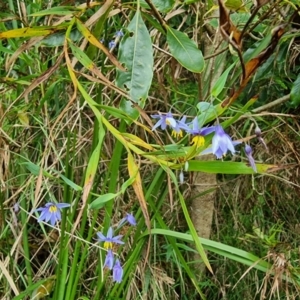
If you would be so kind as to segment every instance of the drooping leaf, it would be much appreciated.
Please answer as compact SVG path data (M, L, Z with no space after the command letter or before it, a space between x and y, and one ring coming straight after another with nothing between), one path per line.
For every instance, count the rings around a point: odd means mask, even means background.
M198 48L195 42L190 39L186 34L177 30L168 27L167 34L167 40L172 56L183 66L187 69L193 72L198 73L202 72L204 68L204 61L202 53Z
M273 53L280 39L284 33L285 31L285 26L283 25L275 28L272 32L272 37L270 42L267 48L256 57L252 59L245 64L245 73L243 76L239 89L236 90L233 95L224 100L221 104L223 108L226 107L230 106L238 97L246 86L252 76L261 65L266 62L266 61Z
M105 53L105 54L114 65L121 70L124 70L123 66L120 63L108 50L90 31L79 19L76 19L76 22L77 28L88 41L93 45L97 47L102 51Z
M224 3L220 0L218 0L219 8L219 22L220 30L222 35L226 41L230 42L231 45L234 46L235 50L241 50L242 45L241 34L241 33L236 27L231 20L229 14L228 10L225 8Z
M300 105L300 75L298 75L298 76L294 83L293 84L290 95L291 95L291 101L294 106L296 106Z
M118 59L126 69L126 71L117 70L116 85L121 88L127 90L130 98L140 106L143 107L148 96L148 92L152 82L153 72L153 54L151 38L141 16L140 11L137 11L127 28L127 32L120 42ZM134 109L129 101L123 100L121 104L121 109L126 111L131 116L135 119L138 115L138 112Z
M128 171L131 178L135 178L136 179L132 182L132 186L134 190L138 200L145 219L145 222L147 226L148 230L152 229L151 228L150 218L149 216L146 199L145 198L142 185L142 180L140 174L138 165L136 164L132 155L129 151L128 153Z

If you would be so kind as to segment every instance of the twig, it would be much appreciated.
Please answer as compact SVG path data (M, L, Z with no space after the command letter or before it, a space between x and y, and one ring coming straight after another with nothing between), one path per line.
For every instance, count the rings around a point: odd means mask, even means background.
M158 11L151 1L152 0L145 0L145 1L150 7L156 17L163 28L165 30L167 29L167 25L165 21L163 19Z
M290 94L289 94L285 96L284 96L273 101L267 104L257 108L253 110L252 111L252 112L257 113L270 108L280 104L289 100L290 98Z

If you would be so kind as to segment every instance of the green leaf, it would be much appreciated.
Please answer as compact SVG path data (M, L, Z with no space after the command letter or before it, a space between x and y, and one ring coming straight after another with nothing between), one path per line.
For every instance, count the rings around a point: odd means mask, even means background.
M100 196L91 203L89 207L91 209L99 209L103 207L105 203L113 199L119 195L119 193L108 193Z
M139 172L137 172L132 176L128 179L128 180L123 183L121 189L121 193L124 194L126 190L129 186L133 184L133 183L136 179L137 173Z
M49 9L40 11L29 15L30 16L37 16L54 15L67 15L72 14L75 12L77 12L81 10L71 6L57 6L59 7L54 7Z
M187 69L193 72L198 73L202 72L204 68L204 61L202 53L198 48L195 42L189 39L187 35L177 30L168 27L167 34L167 41L169 45L170 51L173 57L183 66Z
M254 174L253 170L250 166L248 162L241 162L219 161L206 161L190 160L189 163L188 171L197 171L209 173L232 174ZM279 166L274 165L261 164L256 164L258 174L259 173L266 173Z
M65 32L59 32L50 35L44 38L43 40L36 44L36 47L40 47L38 46L42 45L46 47L55 47L64 45L65 40L66 36L65 37ZM81 33L76 29L73 29L70 34L69 38L73 41L75 42L80 40L82 37Z
M208 117L211 116L217 116L217 112L216 108L212 103L206 102L199 102L197 105L198 111L199 109L200 115L198 116L198 120L201 128L204 124L205 124Z
M234 64L231 65L231 66L227 68L223 74L219 77L214 86L211 93L213 97L217 98L217 96L221 93L224 88L227 78L231 69L233 68Z
M260 270L264 272L268 272L271 268L271 265L266 261L256 256L249 252L218 242L203 238L198 238L205 249L223 256L228 258L239 262L249 266L253 266L253 268ZM183 240L187 241L192 242L194 238L189 234L182 233L169 230L161 229L151 229L151 235L158 234L164 236L171 236ZM141 236L147 235L147 232Z
M140 106L144 107L146 99L148 96L148 92L152 82L153 72L153 54L151 38L138 10L128 26L127 31L128 31L122 39L119 48L119 52L118 59L127 70L126 73L117 69L116 84L117 86L128 91L130 98ZM126 104L126 109L130 111L133 110L129 101L130 107Z
M64 182L76 191L80 191L83 189L81 188L83 187L79 186L65 176L61 174L59 175Z
M152 0L152 2L159 12L166 13L170 11L173 7L175 3L175 0ZM149 8L148 4L143 0L141 0L141 3L142 7Z
M300 75L298 75L298 76L294 83L293 84L290 95L291 97L291 101L294 106L298 106L300 103Z
M41 170L40 166L37 165L31 162L25 162L20 164L24 165L25 165L25 166L33 175L38 176L40 174L40 170ZM42 170L42 171L43 176L50 177L48 178L53 178L53 176L49 173L44 170Z

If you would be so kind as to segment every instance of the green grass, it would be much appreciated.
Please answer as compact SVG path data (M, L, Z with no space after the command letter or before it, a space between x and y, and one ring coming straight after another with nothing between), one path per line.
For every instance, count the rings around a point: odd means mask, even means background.
M206 60L206 67L201 75L188 71L171 56L164 29L156 17L158 13L168 18L156 2L158 12L143 8L139 22L133 35L127 31L139 5L125 1L117 5L109 1L82 10L75 16L72 4L53 1L48 6L42 1L17 1L0 5L0 165L0 299L26 299L81 300L104 299L239 299L260 299L265 296L271 299L297 299L299 292L298 248L299 242L298 176L299 142L297 111L289 104L271 113L250 113L254 106L259 107L289 92L298 70L284 53L292 41L291 37L284 39L273 56L274 61L255 77L232 106L224 109L221 103L238 88L241 71L238 60L228 51ZM234 157L229 155L222 161L200 163L196 158L211 142L211 134L202 148L191 147L189 134L177 140L167 131L151 131L153 121L150 115L172 111L177 118L187 114L189 123L197 114L204 124L220 122L233 137L251 144L260 174L256 174L248 167L242 145ZM188 168L217 173L217 195L210 239L198 237L196 222L190 215L190 203L194 200L191 191L201 183L192 181L194 175ZM170 7L170 12L179 12L166 23L196 40L205 57L208 47L215 53L227 47L227 43L214 44L203 37L216 29L202 26L215 18L198 3ZM105 234L111 225L125 243L112 248L124 268L122 283L113 282L113 271L103 266L107 252L104 244L97 241L97 231ZM35 210L49 202L70 204L70 208L63 208L61 221L54 225L36 220L41 214ZM254 120L259 124L269 148L269 154L253 136ZM132 82L122 81L119 69L133 64L132 74L141 74ZM258 38L262 39L281 21L272 15L274 23L262 19L264 31ZM117 226L126 213L133 212L138 226ZM52 25L56 31L39 38L32 28ZM105 49L121 28L124 35L111 52L116 60ZM216 86L213 75L230 66L232 70ZM16 31L8 31L27 27L32 36L15 35ZM145 49L134 48L139 55L130 56L134 38L141 38L135 42ZM87 32L84 24L101 10ZM253 106L252 96L262 90L262 96ZM254 43L254 36L247 36L246 45ZM217 100L212 95L212 87L219 91ZM208 267L199 275L199 266L204 264ZM184 173L184 183L179 182L180 171ZM125 107L124 100L131 97L132 102ZM137 111L132 107L137 104L140 115L134 119ZM270 173L269 165L279 169ZM207 102L215 106L207 109ZM135 93L127 94L130 87ZM207 191L198 196L205 198ZM98 42L103 39L105 48ZM8 32L9 38L1 36Z

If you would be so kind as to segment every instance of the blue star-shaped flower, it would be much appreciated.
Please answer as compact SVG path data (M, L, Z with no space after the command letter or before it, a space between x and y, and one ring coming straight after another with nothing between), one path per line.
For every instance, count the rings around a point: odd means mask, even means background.
M214 126L208 127L199 128L198 118L196 116L192 122L192 128L190 128L186 131L189 133L194 136L192 140L192 143L196 145L197 148L203 146L205 142L204 137L205 136L215 131L215 127Z
M100 232L97 233L99 243L100 242L104 242L104 248L108 249L112 249L112 247L113 243L118 244L125 244L123 243L125 242L121 241L122 235L120 235L113 237L113 231L112 227L109 227L107 234L107 236L105 236Z
M70 204L66 203L59 203L57 204L49 202L50 203L45 204L45 206L37 209L34 211L41 211L41 213L38 219L38 222L44 221L47 222L51 221L50 222L51 225L54 226L56 222L61 220L61 214L60 210L63 208L70 207Z
M166 113L168 114L160 114L160 113L155 115L151 115L151 117L155 119L159 119L157 123L153 126L152 131L159 127L163 130L165 130L167 127L168 126L172 128L174 131L177 127L177 122L174 118L171 112Z

